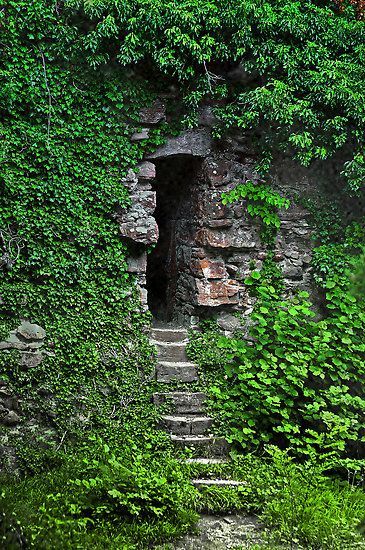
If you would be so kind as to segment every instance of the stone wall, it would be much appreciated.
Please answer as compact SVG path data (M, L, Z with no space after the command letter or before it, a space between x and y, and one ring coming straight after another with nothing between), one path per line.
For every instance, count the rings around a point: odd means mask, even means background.
M4 354L9 357L9 362L13 363L14 353L20 370L28 370L37 367L43 360L45 353L42 349L46 337L46 333L42 327L27 320L22 320L17 328L11 331L6 339L0 342L0 353ZM6 380L0 378L0 471L1 469L1 464L6 465L12 470L15 466L15 458L13 445L11 441L13 437L22 438L22 433L21 428L24 427L24 421L28 426L33 422L33 418L24 418L24 413L22 405L22 400L17 396L13 394L9 388Z
M226 206L221 203L221 194L248 180L258 181L258 175L254 172L255 154L241 137L232 137L219 144L212 141L209 125L214 121L208 109L202 111L201 128L186 131L177 137L170 138L141 164L137 175L131 172L126 182L131 192L132 205L128 211L120 215L120 226L121 236L139 245L154 245L158 242L159 230L154 214L159 188L159 166L168 161L171 168L175 159L180 171L183 162L188 170L192 162L197 165L193 180L188 182L176 172L176 177L180 177L182 185L190 185L185 207L179 205L179 211L170 214L176 226L173 241L174 249L167 254L164 262L170 262L170 287L167 320L174 319L189 324L190 320L203 315L216 314L223 319L227 319L227 312L240 311L247 314L252 310L252 303L243 281L254 268L260 268L267 252L260 238L260 225L247 215L244 203ZM281 226L277 240L274 259L282 270L288 293L297 288L310 289L311 230L308 220L309 213L296 202L294 197L298 189L298 181L280 172L281 160L274 169L271 177L274 185L282 194L291 198L291 207L286 211L280 212ZM136 274L144 306L148 308L148 297L146 289L146 272L149 262L146 251L139 247L136 255L129 259L129 270ZM155 104L158 115L148 120L160 120L163 115L163 105L160 101ZM316 185L316 177L310 178L306 171L306 191ZM134 138L145 139L148 134L148 127Z

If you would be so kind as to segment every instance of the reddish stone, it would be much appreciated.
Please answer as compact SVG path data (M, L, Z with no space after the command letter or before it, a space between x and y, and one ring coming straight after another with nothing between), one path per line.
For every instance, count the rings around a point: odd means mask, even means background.
M222 228L231 227L233 223L233 220L229 219L217 219L213 220L208 220L205 222L208 227L215 228Z
M205 277L207 279L222 279L227 277L227 273L224 262L221 260L211 260L207 258L203 258L194 262L195 274Z
M199 202L198 207L198 214L203 220L207 220L228 219L233 217L232 208L222 204L221 199L220 193L212 192L214 193L206 193L203 201Z
M229 166L227 161L222 160L217 163L206 163L204 169L205 175L208 181L214 186L220 186L227 182L229 178Z
M239 300L238 294L239 288L237 281L227 279L229 280L210 281L203 279L199 280L196 280L197 294L196 296L197 304L201 306L209 306L213 307L228 304L238 304Z

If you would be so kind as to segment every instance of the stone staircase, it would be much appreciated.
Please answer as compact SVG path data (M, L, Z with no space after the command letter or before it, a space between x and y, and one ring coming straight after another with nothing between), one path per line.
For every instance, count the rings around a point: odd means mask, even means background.
M211 430L213 418L207 415L205 409L206 396L203 392L186 391L186 384L197 382L199 378L197 366L189 361L186 354L186 347L188 340L188 334L186 329L178 327L153 327L151 333L151 343L157 347L156 381L167 386L165 391L155 393L153 399L156 406L163 406L169 413L161 415L161 427L170 433L171 440L178 449L190 448L195 458L186 459L188 463L208 465L225 463L228 449L227 441L223 438L212 435ZM197 488L214 485L230 485L235 486L241 483L231 480L211 480L197 479L192 481ZM180 383L185 388L181 391L175 391ZM168 384L173 384L174 390L168 391Z

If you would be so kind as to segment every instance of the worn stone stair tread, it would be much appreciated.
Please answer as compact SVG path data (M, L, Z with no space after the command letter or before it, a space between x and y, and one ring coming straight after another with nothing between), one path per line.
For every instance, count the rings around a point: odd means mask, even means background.
M191 458L187 459L184 459L184 462L188 464L208 465L223 464L228 464L229 460L228 459L220 458Z
M156 341L163 342L180 342L186 340L188 337L188 333L186 329L180 328L160 328L154 327L151 331L151 338Z
M172 434L170 437L173 444L181 448L187 447L199 450L200 454L204 454L208 458L211 456L226 456L228 449L228 444L226 438L208 435L195 435L191 434L187 435L176 435Z
M192 367L190 366L192 366L196 368L198 366L196 364L188 361L181 362L179 361L158 361L158 365L169 366Z
M175 381L186 382L190 382L198 380L197 366L195 364L188 362L181 362L159 361L156 367L156 377L157 381L162 382L170 382Z
M213 421L213 418L208 416L202 415L201 416L195 415L190 415L186 414L184 415L162 415L161 419L162 418L165 420L180 422L186 421L190 422L209 421Z
M187 333L187 329L182 327L167 327L153 326L151 330L151 331L158 332L182 332Z
M188 443L191 442L191 443L198 442L203 442L208 441L206 442L217 441L226 442L225 438L221 437L222 436L206 435L179 435L177 436L173 435L170 437L174 440L182 440Z
M196 414L204 413L205 408L204 404L206 400L206 395L202 392L196 392L177 391L173 392L158 392L154 393L153 398L155 405L170 405L171 410L175 415Z
M151 339L150 342L153 345L155 345L159 347L172 347L170 348L186 347L186 343L188 342L181 341L175 342L177 341L166 341Z
M153 342L157 349L157 356L160 361L175 362L188 362L189 360L186 353L186 343L180 342Z
M208 487L213 486L220 487L233 486L231 487L247 486L248 484L247 482L243 481L239 481L227 479L194 479L190 482L196 487L204 487L204 486Z
M190 415L161 415L161 422L166 428L171 433L179 435L198 435L207 433L211 427L214 419L205 415L204 416Z

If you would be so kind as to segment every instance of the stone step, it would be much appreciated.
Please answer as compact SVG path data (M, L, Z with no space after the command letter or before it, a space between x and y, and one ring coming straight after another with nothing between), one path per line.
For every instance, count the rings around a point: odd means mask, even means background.
M156 379L158 382L162 382L166 383L178 381L179 382L192 382L198 380L197 366L192 363L184 362L164 362L160 361L156 367Z
M171 343L155 341L152 340L151 343L157 347L157 356L159 360L164 361L170 361L175 362L180 361L185 362L189 360L186 354L186 343Z
M171 342L181 342L185 341L188 337L188 333L186 329L180 328L161 328L153 327L151 331L151 335L152 339L156 341Z
M226 459L222 458L191 458L183 460L185 463L195 465L193 464L202 465L207 465L207 466L211 465L222 464L224 465L229 463L230 462Z
M194 479L190 482L197 488L208 487L234 487L247 486L249 483L242 481L238 481L227 479Z
M206 398L205 394L201 392L174 392L166 393L162 392L153 394L153 403L158 406L164 404L171 404L171 411L172 411L178 414L189 414L200 413L204 411L204 406Z
M171 440L174 445L179 448L188 448L199 452L200 455L206 455L206 457L227 455L228 449L228 443L223 437L219 437L199 435L171 435Z
M199 435L207 433L211 427L213 422L213 418L206 416L181 416L163 415L161 418L161 423L164 428L171 433L175 434L186 435L192 434L193 435Z

